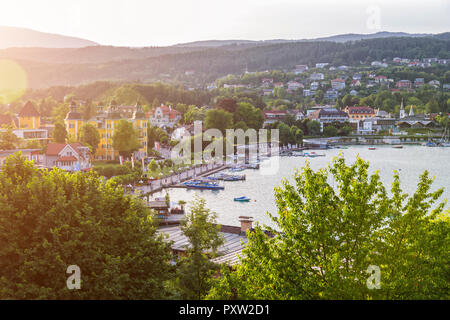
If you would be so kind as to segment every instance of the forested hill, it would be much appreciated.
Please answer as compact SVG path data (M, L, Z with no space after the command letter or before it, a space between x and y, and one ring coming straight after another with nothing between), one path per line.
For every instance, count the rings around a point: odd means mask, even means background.
M383 38L341 43L325 41L321 42L303 42L270 44L251 46L228 46L216 48L191 48L183 52L157 55L142 59L134 57L128 58L127 54L122 54L120 62L108 60L108 53L102 52L104 62L97 60L93 63L77 63L75 54L70 63L60 63L33 61L22 56L19 61L27 72L29 77L29 85L34 88L39 88L57 85L73 85L101 80L115 80L130 81L181 80L185 79L185 72L191 70L195 72L193 77L202 81L210 81L227 74L234 73L242 73L246 67L251 71L258 71L270 69L291 69L297 64L305 64L312 65L319 62L328 62L334 65L357 65L361 63L384 59L391 59L396 56L406 58L420 58L429 57L450 58L450 41L436 39L431 37L417 38L400 37L402 38ZM85 53L83 60L89 62L89 54ZM13 54L5 57L15 58ZM67 54L71 49L65 49ZM112 52L118 48L111 48Z

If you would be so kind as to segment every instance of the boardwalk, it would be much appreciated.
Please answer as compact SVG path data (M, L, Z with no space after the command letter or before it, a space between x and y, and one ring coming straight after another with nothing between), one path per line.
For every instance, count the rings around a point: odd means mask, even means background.
M175 187L179 187L182 182L195 178L206 176L218 172L227 168L227 165L220 164L216 163L210 163L208 164L198 165L190 168L186 170L161 179L152 181L149 185L147 185L136 187L136 190L140 190L144 194L150 194L161 191L165 188Z

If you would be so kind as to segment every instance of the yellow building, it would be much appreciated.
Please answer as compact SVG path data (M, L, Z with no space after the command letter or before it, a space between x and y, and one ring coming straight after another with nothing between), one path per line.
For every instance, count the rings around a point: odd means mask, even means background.
M70 106L70 110L67 114L65 120L65 124L67 133L71 136L77 138L79 133L79 131L84 122L80 113L77 112L77 107L76 102L72 101Z
M79 130L84 123L89 123L96 127L100 136L100 141L94 156L96 160L117 160L120 154L112 148L113 142L114 129L118 124L120 120L124 120L131 121L137 131L141 147L135 154L136 158L146 157L147 153L147 126L148 120L140 105L136 104L134 113L131 119L125 118L120 114L116 101L112 101L105 112L102 107L98 108L96 116L91 119L84 121L81 116L76 110L76 106L73 102L70 112L66 116L65 122L68 133L76 137L78 137Z
M18 128L21 129L39 129L40 127L40 115L36 108L31 101L28 101L21 110L18 114Z
M343 111L347 113L350 119L355 120L361 120L369 118L372 118L376 116L376 110L368 106L354 106L352 107L346 106Z

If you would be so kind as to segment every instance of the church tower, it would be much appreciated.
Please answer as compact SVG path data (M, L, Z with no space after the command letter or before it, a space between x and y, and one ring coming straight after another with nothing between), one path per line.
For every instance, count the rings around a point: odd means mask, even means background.
M414 117L413 105L411 105L409 113L409 117Z
M402 100L400 110L400 119L401 119L406 117L405 108L404 110L403 98Z

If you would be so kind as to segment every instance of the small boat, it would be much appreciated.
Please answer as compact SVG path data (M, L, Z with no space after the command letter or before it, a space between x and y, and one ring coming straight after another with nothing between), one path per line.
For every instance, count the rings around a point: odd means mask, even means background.
M234 201L241 202L249 202L250 200L251 199L245 196L241 196L243 197L238 197L234 198Z
M230 168L230 171L235 172L239 172L245 170L245 168L241 167L233 167L235 168Z
M393 148L400 149L404 148L403 147L402 145L394 145Z
M369 147L368 150L376 150L376 148L374 147Z

